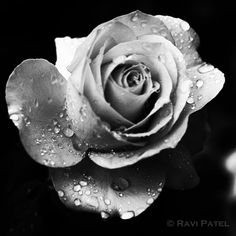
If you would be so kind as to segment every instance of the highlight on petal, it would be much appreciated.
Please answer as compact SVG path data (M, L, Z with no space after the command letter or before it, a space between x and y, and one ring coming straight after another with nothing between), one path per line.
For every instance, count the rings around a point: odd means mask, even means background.
M186 63L187 67L193 66L200 63L201 59L196 51L200 41L198 36L196 33L190 26L187 22L178 18L170 17L172 16L167 16L157 15L156 17L162 21L166 26L171 33L172 36L174 40L174 45L183 53Z
M56 167L73 165L81 161L83 155L83 151L75 152L71 142L70 136L73 136L73 131L69 128L64 116L64 107L65 103L67 86L66 81L57 70L54 65L43 59L30 59L23 61L19 66L18 65L10 76L6 86L6 99L10 118L17 122L17 126L19 129L21 140L28 154L36 161L43 165ZM65 135L60 134L65 131Z
M100 213L102 218L105 219L115 214L120 215L121 219L128 219L138 215L150 206L159 195L164 185L165 177L163 169L157 159L149 159L131 166L113 170L106 169L96 165L87 158L85 158L79 164L69 168L56 168L50 169L50 174L56 190L62 202L67 206L75 210L86 210Z
M63 75L65 79L68 79L71 73L66 69L67 67L71 62L74 56L76 50L78 46L84 42L85 38L86 37L80 38L71 38L67 36L65 37L57 38L55 39L56 51L57 59L55 65L59 72Z

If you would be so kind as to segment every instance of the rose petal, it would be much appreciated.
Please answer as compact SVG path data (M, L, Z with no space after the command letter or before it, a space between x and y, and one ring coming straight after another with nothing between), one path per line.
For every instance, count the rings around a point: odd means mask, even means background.
M150 159L131 166L120 169L111 170L100 167L93 163L89 159L85 158L80 164L69 168L55 168L50 170L51 176L56 190L62 202L67 206L75 210L86 210L98 212L101 214L102 218L107 218L114 214L119 214L122 219L128 219L138 215L151 205L161 192L163 187L165 178L164 177L163 168L158 163L158 159Z
M188 118L190 114L200 109L218 94L222 88L224 83L224 77L223 73L216 68L212 70L213 67L205 64L194 67L188 70L188 76L192 79L194 79L195 85L192 89L193 97L197 99L192 103L188 103L185 107L179 118L168 134L164 135L160 139L160 134L152 136L149 143L144 147L136 151L128 152L107 153L103 154L96 153L90 152L89 155L92 160L97 164L104 167L109 168L119 168L123 166L131 165L137 162L142 159L158 154L162 150L169 148L175 148L178 143L181 139L187 130ZM197 82L198 81L201 80L205 83L199 90L199 84L203 83L198 83L197 87Z
M81 63L82 59L86 57L92 59L98 55L100 49L109 38L112 38L118 43L129 41L135 39L135 36L131 30L125 25L115 20L113 20L102 24L98 26L90 33L86 39L83 44L80 45L77 49L75 53L75 55L71 63L68 67L68 69L70 72L74 71L77 66Z
M99 93L98 88L93 77L93 75L89 66L87 68L85 84L84 93L90 102L90 104L96 114L104 121L108 123L113 127L125 126L129 127L129 126L133 125L133 123L125 118L111 107L109 103L107 103L104 97Z
M104 93L102 85L101 69L102 59L103 61L104 52L108 45L112 43L113 41L113 39L111 37L110 39L106 41L102 47L101 47L99 52L95 59L91 62L90 66L92 71L94 80L95 80L95 84L97 85L97 89L99 93L103 96L104 96Z
M74 152L70 138L60 134L66 127L67 123L64 119L64 109L67 85L66 81L60 74L54 66L45 60L39 59L23 61L19 66L18 65L10 76L6 86L6 99L8 106L8 110L10 117L19 129L21 140L26 150L34 160L44 165L57 167L62 166L69 166L78 163L83 158L83 151Z
M144 105L147 100L150 96L154 90L152 90L147 93L140 95L136 95L117 85L115 81L113 79L109 79L106 86L105 93L106 99L109 103L110 101L111 106L123 116L132 122L136 122L139 118L140 119L145 108Z
M73 58L77 47L84 42L85 38L86 37L80 38L71 38L67 36L68 37L56 38L55 40L57 59L55 65L58 70L64 77L64 78L68 79L71 73L66 69L67 67L71 62Z
M166 26L161 20L154 16L147 14L144 13L140 11L135 11L125 15L121 16L116 18L116 19L129 27L135 35L137 37L144 35L155 34L160 35L164 37L168 40L172 42L174 42L174 41L170 32Z
M152 109L144 119L125 130L127 133L127 137L128 137L130 133L135 133L137 129L139 129L143 126L148 122L149 122L151 117L161 108L166 104L170 103L170 97L172 89L172 82L168 72L164 65L159 61L154 58L150 57L146 57L141 55L134 55L130 56L130 60L133 60L139 62L143 62L150 68L152 75L152 79L153 81L157 80L160 85L161 89L160 92L159 97L154 105ZM144 134L142 135L148 135L146 134L148 133Z
M198 46L200 41L198 36L195 31L191 28L187 22L178 18L176 18L168 16L164 16L158 15L157 18L164 22L164 23L167 27L171 33L174 40L174 43L177 48L183 53L185 61L186 61L186 66L189 67L200 63L202 61L201 60L196 50Z

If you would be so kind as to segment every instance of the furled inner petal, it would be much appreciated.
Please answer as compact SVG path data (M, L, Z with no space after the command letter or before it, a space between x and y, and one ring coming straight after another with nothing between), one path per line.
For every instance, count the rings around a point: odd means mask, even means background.
M105 93L106 100L110 103L112 107L126 118L129 120L134 122L138 120L142 117L143 111L146 107L144 105L148 98L154 90L150 90L150 91L146 93L141 95L137 95L121 87L111 78L112 79L109 79L106 86Z
M92 108L97 115L104 121L108 123L113 127L117 127L122 126L128 127L133 124L133 123L125 118L110 106L110 104L105 100L104 96L99 93L97 84L95 82L93 75L89 66L88 65L87 70L84 91L85 95L88 99Z
M117 213L123 219L128 219L138 215L150 206L159 195L164 185L165 178L163 169L158 159L150 159L125 168L111 170L101 167L92 162L89 158L85 158L80 164L69 168L64 168L50 169L50 174L56 190L62 202L67 206L75 210L86 210L100 213L102 218L107 218Z

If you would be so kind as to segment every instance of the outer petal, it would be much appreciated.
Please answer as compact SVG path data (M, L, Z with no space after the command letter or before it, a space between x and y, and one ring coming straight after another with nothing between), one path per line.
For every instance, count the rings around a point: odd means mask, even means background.
M19 129L22 142L26 150L33 159L40 163L48 166L59 167L71 166L79 162L88 148L96 148L101 149L122 147L130 144L124 140L114 132L110 132L109 128L95 115L86 99L80 95L70 82L64 79L53 65L42 59L35 60L26 60L16 68L9 78L6 88L6 97L10 117Z
M75 166L69 168L51 169L51 176L56 190L60 198L65 205L76 210L89 210L101 213L102 218L107 218L111 215L118 213L122 219L128 219L138 215L151 205L161 192L165 179L163 169L157 159L150 159L131 166L113 170L106 169L96 165L88 159L86 157L82 162Z
M139 149L138 151L126 152L122 152L101 154L92 152L89 154L91 159L96 163L104 167L111 168L116 168L133 164L140 160L157 154L162 150L169 148L174 148L178 143L181 139L187 130L188 118L190 114L200 109L218 94L222 88L224 83L224 77L223 73L211 66L205 64L189 69L188 74L189 77L194 80L194 85L192 88L192 97L189 98L185 107L179 118L171 130L166 134L164 130L162 137L159 133L157 136L153 135L150 139L149 143L143 148Z
M78 163L82 158L84 152L74 152L70 138L59 134L59 132L65 128L65 124L62 117L66 95L67 84L65 79L60 74L54 66L45 60L41 59L31 59L23 62L16 68L10 76L6 86L6 99L8 106L8 110L10 117L19 129L22 142L26 150L35 161L48 166L68 166ZM60 126L58 126L58 120L54 120L59 118L61 122Z
M172 42L174 42L174 41L171 34L169 30L166 26L161 20L154 16L147 14L144 13L138 10L122 16L116 18L117 20L130 28L135 35L136 39L137 38L142 35L147 35L154 34L159 35L166 38L168 40Z
M164 23L167 27L171 33L172 37L173 37L175 46L183 53L186 63L187 67L189 67L200 63L202 61L201 60L196 50L198 46L200 41L198 36L195 31L191 28L187 22L182 20L181 19L168 16L164 16L158 15L157 18L164 22Z
M56 38L55 40L57 59L55 65L58 70L64 77L64 78L68 79L70 75L70 72L66 69L69 64L70 64L72 60L77 47L84 42L85 38L86 37L80 38L76 38L64 37L62 38Z

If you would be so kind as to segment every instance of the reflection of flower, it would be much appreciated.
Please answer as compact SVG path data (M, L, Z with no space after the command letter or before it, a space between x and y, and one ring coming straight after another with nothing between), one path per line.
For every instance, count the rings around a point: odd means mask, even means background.
M27 60L18 66L11 75L7 84L6 95L10 117L19 128L22 142L25 148L32 158L38 162L52 168L51 175L59 195L66 204L74 208L86 208L102 212L104 218L113 212L118 211L122 218L126 219L139 214L151 204L161 191L165 178L166 172L161 161L165 152L160 151L170 148L174 148L183 136L187 128L188 116L201 108L214 97L222 88L224 81L224 76L219 70L202 62L196 51L198 37L185 21L166 16L153 16L137 11L127 15L121 16L99 26L85 39L80 40L67 38L56 40L58 56L57 66L62 73L69 77L67 81L57 70L56 67L43 59ZM192 170L187 161L185 153L176 150L170 154L176 157L173 161L167 155L164 162L177 164L182 163L186 171ZM73 51L74 45L78 45L71 63L65 72L63 56L72 58L69 50ZM67 45L71 46L65 54L61 53ZM159 158L152 158L156 154Z

